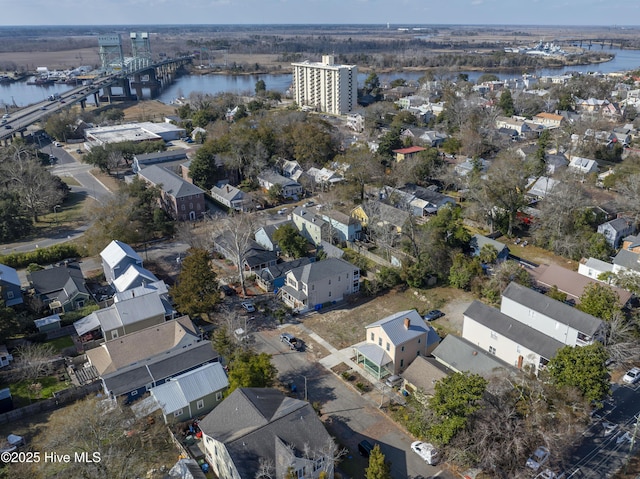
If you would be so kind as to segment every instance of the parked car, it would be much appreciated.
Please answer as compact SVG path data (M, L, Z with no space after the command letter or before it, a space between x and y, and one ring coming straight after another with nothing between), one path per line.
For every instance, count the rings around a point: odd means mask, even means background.
M424 315L424 320L427 321L432 321L444 316L445 315L442 311L438 310L433 310L428 312L428 313Z
M534 452L526 461L526 467L527 467L536 471L548 462L550 453L548 449L543 446L539 446Z
M61 147L62 145L61 143L56 141L55 143L54 141L54 146L57 147Z
M252 302L248 301L246 301L241 303L242 308L251 313L251 312L255 312L255 307Z
M290 349L300 351L304 348L303 347L302 341L297 338L289 333L281 333L280 336L280 340L289 346Z
M423 459L427 464L431 465L435 465L437 462L438 455L437 451L433 445L429 443L419 442L421 441L416 441L411 444L411 449Z
M635 367L631 369L623 376L623 382L630 384L635 384L640 378L640 368L636 367Z
M369 441L365 440L362 440L358 445L358 451L360 455L368 459L374 447Z
M220 290L224 293L225 296L232 296L236 294L236 292L233 288L226 284L224 284L220 286Z
M403 382L403 378L401 376L397 375L391 375L386 379L385 384L387 386L392 388L398 386Z

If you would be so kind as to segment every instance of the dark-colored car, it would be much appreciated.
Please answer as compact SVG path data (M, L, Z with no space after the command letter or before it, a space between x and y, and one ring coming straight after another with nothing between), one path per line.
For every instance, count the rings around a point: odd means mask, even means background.
M358 445L358 451L360 455L368 459L374 447L369 441L365 440L362 440Z
M236 293L235 289L226 284L224 284L220 286L220 290L226 295L224 296L234 296Z
M293 350L302 351L303 347L303 342L299 339L289 333L281 333L280 336L280 340L289 346L290 349Z
M433 310L428 312L428 313L424 315L424 320L427 321L432 321L444 316L445 315L442 311L438 310Z

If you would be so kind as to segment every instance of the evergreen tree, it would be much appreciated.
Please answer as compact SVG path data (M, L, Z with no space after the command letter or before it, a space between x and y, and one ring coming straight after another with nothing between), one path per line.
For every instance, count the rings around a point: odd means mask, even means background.
M175 286L171 288L171 295L174 300L179 311L190 316L207 315L220 300L216 275L211 268L211 257L207 250L192 247L182 262L182 269Z
M369 464L366 470L366 479L392 479L389 463L385 461L385 455L382 453L378 444L376 444L370 454L369 459Z

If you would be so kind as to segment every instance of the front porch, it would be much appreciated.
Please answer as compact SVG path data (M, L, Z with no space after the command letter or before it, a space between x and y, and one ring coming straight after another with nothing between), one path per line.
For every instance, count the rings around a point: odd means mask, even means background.
M380 380L389 375L393 374L393 361L389 355L380 347L374 344L367 343L354 347L356 363L361 366L364 370L375 378Z

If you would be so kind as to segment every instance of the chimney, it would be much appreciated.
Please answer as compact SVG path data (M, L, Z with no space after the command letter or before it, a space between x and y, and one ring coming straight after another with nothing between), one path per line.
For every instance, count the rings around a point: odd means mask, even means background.
M404 321L404 326L407 331L410 327L410 320L409 318L405 318Z
M227 189L227 193L231 192L230 191L230 188L228 184L226 188Z

